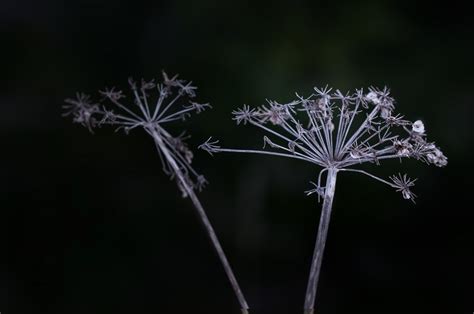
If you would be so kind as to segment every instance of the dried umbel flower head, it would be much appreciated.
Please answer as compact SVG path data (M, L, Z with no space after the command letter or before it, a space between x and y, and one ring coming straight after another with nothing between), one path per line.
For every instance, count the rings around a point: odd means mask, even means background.
M129 78L129 83L132 95L131 100L128 104L124 102L127 98L123 92L114 88L107 88L100 91L101 99L96 103L87 95L78 92L75 99L66 99L65 116L72 116L74 122L81 124L91 131L95 128L105 125L110 125L128 134L132 130L140 128L150 135L153 139L165 173L175 180L184 197L190 198L221 262L239 302L243 313L247 313L248 306L213 228L195 192L200 191L207 183L206 179L195 171L191 165L193 154L185 143L186 137L183 133L177 136L171 135L165 128L167 123L186 120L193 113L200 113L211 107L208 103L203 104L191 100L196 97L196 88L192 83L179 79L177 75L170 78L164 71L162 83L143 80L139 83Z
M196 88L191 83L180 79L176 76L169 78L167 74L163 72L163 83L142 80L140 84L129 78L132 97L132 104L125 104L126 97L123 92L114 88L106 88L99 92L101 96L99 102L93 102L89 96L81 93L77 94L75 99L66 99L65 116L71 115L74 122L79 123L86 127L91 131L95 128L105 125L115 126L117 130L122 130L128 133L133 129L140 128L144 130L153 137L165 173L173 179L177 178L177 183L185 198L189 193L188 188L200 191L206 184L205 178L194 170L191 165L193 154L184 141L187 137L183 133L177 136L171 135L164 127L167 123L186 119L193 113L199 113L212 106L208 104L201 104L190 100L196 96ZM183 175L183 179L178 178L176 168Z
M306 192L307 195L316 194L318 199L323 198L323 207L305 301L305 309L308 314L313 311L317 285L335 189L337 174L343 171L361 173L388 185L402 193L403 198L414 202L415 196L411 190L415 181L404 175L394 176L386 180L354 167L366 163L378 165L384 160L411 158L440 167L446 166L447 158L435 144L427 141L425 126L421 120L411 122L399 114L395 114L395 100L391 97L388 89L369 88L367 93L362 88L352 93L344 94L338 90L332 93L330 88L326 87L321 89L315 88L315 92L306 98L296 94L297 99L286 104L267 100L267 104L256 108L251 108L245 105L240 109L233 111L234 119L238 124L250 124L268 133L263 137L264 149L239 149L221 148L216 140L210 139L199 147L212 154L222 152L253 153L285 157L307 161L322 168L313 189ZM321 177L326 172L326 184L322 186Z
M298 95L296 100L283 104L273 101L267 101L268 105L252 108L245 105L240 109L233 111L234 119L238 124L250 124L266 131L268 135L264 137L264 150L247 150L220 148L215 140L210 139L199 147L211 153L226 152L259 153L263 154L281 156L308 161L322 167L322 172L332 169L339 171L355 171L368 174L364 171L350 168L363 163L373 163L378 165L382 160L391 159L413 158L440 167L447 165L447 159L438 147L426 139L425 127L422 121L410 122L400 115L394 115L395 103L387 88L382 89L370 88L368 93L364 94L363 90L357 90L352 94L343 94L338 90L332 94L328 87L321 89L315 88L315 93L306 98ZM398 189L397 184L378 178L378 180ZM356 122L362 116L362 122L356 126Z

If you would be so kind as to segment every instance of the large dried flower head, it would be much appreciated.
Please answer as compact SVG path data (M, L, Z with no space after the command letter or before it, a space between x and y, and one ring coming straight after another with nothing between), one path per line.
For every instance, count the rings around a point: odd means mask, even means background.
M142 79L139 83L129 78L129 84L132 96L131 101L127 103L122 101L128 97L121 91L114 88L109 88L99 91L100 96L99 101L93 102L90 96L80 93L73 99L66 99L65 111L64 116L72 116L73 121L87 127L91 132L94 128L106 125L110 125L126 132L139 128L145 130L154 140L165 173L176 181L184 196L188 196L190 190L196 189L201 190L206 182L203 176L198 173L190 166L194 155L185 143L184 133L178 136L171 135L165 128L166 123L187 119L192 113L200 113L211 106L207 104L202 104L191 100L196 96L196 87L192 83L179 79L177 74L171 78L163 71L163 81L157 84L154 80L148 81Z
M261 129L268 134L264 138L264 150L230 149L217 146L218 141L209 141L199 147L211 153L228 152L255 153L287 157L307 161L323 168L322 172L330 169L363 173L396 189L400 189L400 182L405 183L402 193L404 197L413 200L415 194L410 194L407 188L413 185L414 180L404 181L387 181L362 170L352 168L352 166L365 163L372 163L379 165L383 160L411 158L441 167L447 165L447 158L435 144L427 141L425 126L419 119L412 123L399 114L395 114L395 100L391 97L389 88L380 89L371 87L366 93L362 88L346 95L338 90L331 93L331 89L326 86L325 88L315 88L315 93L305 97L296 94L297 99L288 103L279 103L275 101L267 101L267 104L256 108L245 107L233 111L235 121L239 124L249 124Z

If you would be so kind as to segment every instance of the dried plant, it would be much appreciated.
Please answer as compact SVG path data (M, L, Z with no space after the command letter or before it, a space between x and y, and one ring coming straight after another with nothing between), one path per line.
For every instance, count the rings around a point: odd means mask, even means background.
M117 130L123 130L128 134L132 129L141 128L152 137L162 164L163 170L170 178L175 180L183 196L190 198L221 262L239 302L243 313L247 313L248 306L234 274L207 215L196 194L196 190L200 192L207 182L204 177L196 172L191 165L193 154L184 141L187 137L182 134L178 136L173 136L163 127L166 123L186 119L193 113L199 113L212 106L191 101L196 95L196 87L192 83L179 79L177 75L170 79L163 71L163 82L143 81L139 84L129 78L129 83L133 97L133 102L127 106L122 100L127 97L121 91L114 88L107 88L99 92L102 97L100 103L93 102L89 96L81 93L77 94L75 99L66 99L65 112L64 116L72 116L74 122L82 125L91 131L95 128L105 125L115 126ZM157 93L153 100L150 94L153 92Z
M322 89L315 88L315 93L305 98L296 94L297 100L284 104L267 100L267 104L256 108L251 108L245 105L232 113L237 124L249 124L264 130L271 137L263 136L263 150L234 149L222 148L211 138L199 147L212 154L220 152L261 154L286 157L307 161L316 165L322 167L316 183L311 182L314 188L306 192L307 195L316 194L318 199L323 198L322 212L310 271L304 305L305 313L313 313L317 287L333 202L338 172L357 172L384 183L402 193L403 198L415 202L415 195L411 190L415 181L401 174L385 180L368 172L352 167L365 163L380 165L381 160L411 158L441 167L447 165L447 159L434 143L427 142L424 125L420 120L412 123L399 114L394 114L395 103L387 88L382 89L370 88L367 94L361 89L352 94L343 94L337 89L334 93L327 87ZM322 185L320 181L325 172L327 181Z

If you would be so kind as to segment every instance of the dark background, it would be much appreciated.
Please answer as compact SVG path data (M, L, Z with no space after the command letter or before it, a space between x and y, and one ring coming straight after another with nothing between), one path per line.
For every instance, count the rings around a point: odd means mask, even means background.
M430 140L435 140L450 160L444 170L414 161L390 162L370 170L384 177L402 171L419 178L415 191L419 196L417 205L404 201L398 193L366 177L347 173L340 175L315 313L472 313L474 309L474 225L472 208L473 104L473 28L469 9L456 2L380 1L294 1L285 3L252 1L35 1L1 0L0 5L0 73L1 204L0 313L239 313L239 306L188 200L181 198L175 184L164 175L150 138L138 131L127 136L105 128L93 134L61 117L63 100L78 91L93 93L105 86L124 86L128 77L158 78L162 69L193 81L199 88L198 101L211 103L215 108L175 127L176 132L185 127L194 136L188 141L193 149L211 135L234 147L260 147L262 133L247 126L235 127L229 112L242 104L261 105L266 97L289 102L296 91L307 96L314 86L329 85L345 90L371 85L390 86L400 111L412 120L424 119ZM314 198L303 194L320 169L288 159L225 154L212 157L196 149L194 164L212 183L200 196L225 248L254 313L301 313L320 209Z

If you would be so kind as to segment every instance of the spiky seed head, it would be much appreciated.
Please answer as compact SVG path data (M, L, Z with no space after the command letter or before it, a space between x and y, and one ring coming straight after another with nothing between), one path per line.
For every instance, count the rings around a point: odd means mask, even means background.
M179 187L183 192L183 196L187 196L187 191L194 189L200 190L204 187L206 182L203 176L198 174L191 166L193 154L184 141L186 137L182 134L178 136L172 136L165 128L165 124L186 119L192 113L200 113L211 107L209 104L192 101L189 99L196 97L196 87L189 82L179 80L177 75L170 77L163 71L163 80L160 84L152 80L148 81L143 79L138 83L130 77L128 81L132 93L131 101L127 103L121 103L126 97L122 91L115 88L106 88L99 91L100 101L96 103L91 101L90 96L81 93L77 94L75 99L66 99L65 111L64 116L73 116L73 122L81 124L90 130L103 125L112 125L118 130L122 130L127 134L132 130L139 128L144 129L155 141L162 163L164 172L172 178L180 178L177 182ZM151 91L157 91L156 96Z

